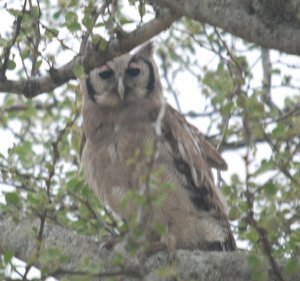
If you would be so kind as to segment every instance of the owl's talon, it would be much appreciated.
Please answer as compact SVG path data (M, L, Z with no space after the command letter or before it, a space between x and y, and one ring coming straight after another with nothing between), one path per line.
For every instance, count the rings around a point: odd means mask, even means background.
M157 253L158 252L167 250L167 248L165 244L160 242L159 242L152 244L149 248L144 251L145 256L148 257Z
M110 238L106 238L105 241L104 241L100 244L100 248L101 250L105 248L106 250L110 250L114 248L117 243L119 243L120 239L120 237L108 237Z
M172 262L176 259L176 251L175 250L168 253L168 255L169 261Z

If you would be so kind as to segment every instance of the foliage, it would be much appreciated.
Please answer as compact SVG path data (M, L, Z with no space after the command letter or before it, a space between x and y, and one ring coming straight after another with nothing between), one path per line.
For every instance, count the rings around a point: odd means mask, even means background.
M299 65L289 65L289 58L273 53L278 58L276 62L267 62L268 67L258 71L258 64L264 64L270 52L236 39L234 43L231 36L214 28L183 18L171 27L167 32L156 37L157 57L165 89L170 100L210 139L224 152L229 164L229 172L218 176L218 183L228 199L229 215L238 244L244 245L250 250L249 263L254 269L262 263L257 253L264 253L268 260L287 258L286 271L292 273L299 270L299 265L293 257L300 242L299 214L300 182L299 142L300 114L299 86L288 66L298 69ZM85 183L81 171L79 158L81 97L77 82L72 81L53 91L30 99L9 93L0 94L0 106L1 140L9 138L8 150L2 150L0 156L0 189L6 201L0 204L1 215L11 217L17 221L25 217L38 217L41 222L41 228L33 231L33 237L36 241L36 252L28 263L29 267L37 260L41 262L43 279L51 275L57 264L68 260L58 249L41 250L42 234L42 222L47 221L72 229L78 233L99 237L124 232L124 224L116 219L95 197ZM131 30L153 15L153 9L142 1L124 1L117 6L118 1L84 1L79 5L77 1L61 0L56 3L52 1L30 1L7 3L2 13L15 23L0 34L1 63L0 68L0 78L14 78L20 80L42 75L66 62L65 57L70 57L78 53L81 40L93 39L100 43L98 48L106 49L108 40L116 37L120 30L125 31ZM12 270L18 271L12 264L13 253L6 252L0 262L0 278L4 277L6 266L12 265ZM186 74L195 86L193 95L187 95L185 80ZM192 110L181 107L186 95L196 100L189 103L195 105ZM73 70L76 77L83 77L83 67L76 65ZM229 160L233 154L241 156L237 165ZM137 194L130 194L128 201L140 200ZM21 275L26 279L28 272L27 268ZM157 226L158 231L163 233L163 226ZM134 18L126 9L136 14ZM266 278L257 274L256 278ZM153 180L158 181L159 175Z

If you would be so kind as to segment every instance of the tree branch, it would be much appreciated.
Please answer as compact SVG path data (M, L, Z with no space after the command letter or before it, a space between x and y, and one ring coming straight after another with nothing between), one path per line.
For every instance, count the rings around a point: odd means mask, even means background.
M204 280L208 281L217 280L228 280L232 281L251 280L251 273L248 267L247 258L246 254L240 251L232 252L207 252L197 251L177 250L175 261L169 264L169 259L167 253L161 252L147 259L144 270L145 278L146 281L170 280L170 276L176 277L176 280ZM87 274L88 268L84 266L88 260L90 264L98 265L99 273L93 271L92 275L97 276L110 276L118 274L121 278L120 280L137 280L134 278L140 276L139 272L133 268L122 268L114 266L110 263L110 259L113 255L113 251L109 251L101 247L101 242L87 236L79 235L72 231L63 228L59 226L46 223L44 227L42 246L43 249L56 248L60 248L64 254L70 258L64 263L59 263L59 268L53 268L53 275L58 276L70 276ZM25 261L31 258L35 247L35 241L33 228L38 226L38 220L33 220L26 219L17 223L17 224L10 219L2 219L0 223L0 252L4 253L9 250L13 252L15 256ZM300 280L300 273L292 276L285 276L287 281L293 281ZM270 270L266 266L257 270L269 271L270 275L269 280L274 280ZM170 275L163 275L163 272L168 272ZM40 266L38 261L35 266Z
M84 54L78 55L66 64L56 69L49 69L49 74L36 78L31 78L27 80L6 80L0 82L0 92L7 92L25 96L26 97L31 98L45 92L49 92L62 85L72 79L76 79L72 69L78 64L83 66L86 72L87 72L113 58L128 52L135 47L150 39L157 34L168 28L178 17L177 13L162 12L158 17L139 27L135 30L125 35L123 35L116 39L111 40L105 50L97 50L97 51L89 49L89 51Z
M6 72L8 65L10 55L12 46L14 45L20 32L21 24L23 19L23 15L25 11L27 2L27 0L25 0L23 6L22 10L21 15L17 16L17 17L14 23L12 35L12 39L11 39L9 44L3 50L3 58L4 58L2 63L0 63L0 81L2 81L6 80Z
M228 0L224 1L216 0L155 0L156 4L170 9L182 15L204 23L219 27L226 31L244 39L250 42L253 42L263 47L276 49L291 54L300 54L300 24L298 15L300 11L299 1L267 0Z

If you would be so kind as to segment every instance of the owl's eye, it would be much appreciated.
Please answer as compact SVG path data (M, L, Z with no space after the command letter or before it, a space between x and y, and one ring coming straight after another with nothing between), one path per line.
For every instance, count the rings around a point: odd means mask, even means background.
M135 77L139 75L140 71L140 69L136 67L131 67L133 68L129 68L126 70L126 74L128 74L130 76Z
M104 70L103 72L102 70L99 74L99 76L103 79L108 79L112 77L113 75L113 71L111 70Z

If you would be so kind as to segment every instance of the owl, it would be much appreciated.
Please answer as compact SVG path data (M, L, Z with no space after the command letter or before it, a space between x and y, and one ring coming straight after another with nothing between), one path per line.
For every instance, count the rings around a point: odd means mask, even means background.
M227 164L216 150L193 125L189 124L182 115L164 101L162 87L158 70L153 58L153 43L148 43L135 53L123 55L112 60L91 71L81 85L83 93L83 132L81 150L81 160L87 183L98 197L113 210L115 214L127 222L139 213L141 204L127 195L131 192L144 192L147 188L153 203L147 216L147 238L152 243L160 243L170 251L177 249L193 249L227 251L236 250L236 245L228 222L226 201L214 183L212 169L227 170ZM158 225L165 230L159 233L155 230ZM156 130L159 125L160 133Z

